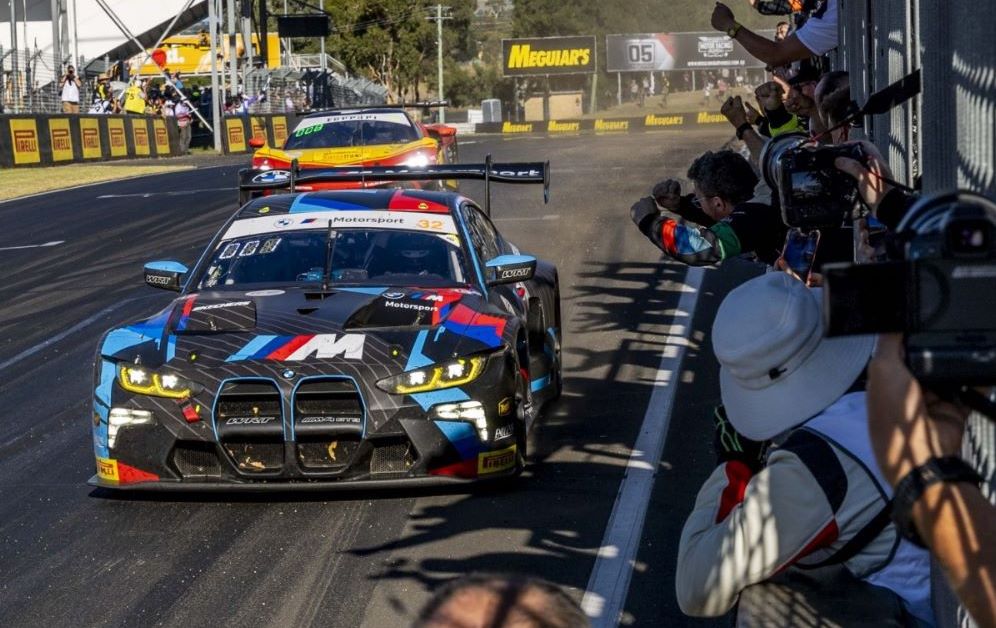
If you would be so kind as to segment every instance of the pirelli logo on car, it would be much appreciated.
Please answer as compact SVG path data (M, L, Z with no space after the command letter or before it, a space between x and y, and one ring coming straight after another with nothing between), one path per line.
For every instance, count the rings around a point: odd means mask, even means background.
M569 74L588 74L594 72L596 67L595 36L576 36L574 37L557 37L508 39L502 40L503 52L503 74L508 77L517 76L535 76Z
M505 471L514 467L516 456L516 444L507 448L492 452L483 453L479 454L478 461L478 475L484 475Z

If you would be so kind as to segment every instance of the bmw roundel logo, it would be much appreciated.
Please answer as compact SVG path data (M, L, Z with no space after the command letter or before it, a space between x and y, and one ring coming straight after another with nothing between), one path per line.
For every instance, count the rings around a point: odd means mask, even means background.
M254 176L251 181L255 183L272 183L289 179L289 172L281 170L272 170L270 171L263 172Z
M391 291L383 293L383 298L391 300L396 300L405 297L405 293L397 291Z
M285 379L292 379L296 374L293 370L289 369L285 369L281 374Z
M274 226L279 227L287 227L293 225L294 221L290 218L282 218L274 221Z

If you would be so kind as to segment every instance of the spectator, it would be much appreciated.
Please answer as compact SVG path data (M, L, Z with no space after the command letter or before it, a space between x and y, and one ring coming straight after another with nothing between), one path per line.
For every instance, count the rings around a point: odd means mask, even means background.
M852 101L850 95L849 73L841 71L834 71L823 76L814 88L813 96L821 126L825 129L832 129L840 124L855 111L856 106ZM831 139L833 143L840 143L848 140L849 128L845 126L831 131Z
M666 108L668 104L668 99L670 91L670 82L666 74L667 73L662 73L660 83L661 92L662 98L660 106L663 108Z
M728 88L728 84L725 78L718 78L716 96L718 102L725 102Z
M543 580L515 575L508 576L481 574L472 574L450 582L439 589L421 612L412 628L584 628L590 625L587 618L575 602L556 586Z
M800 127L805 128L815 134L822 132L825 128L818 114L815 98L815 88L820 78L820 73L813 65L804 62L796 73L788 80L789 90L784 105L787 112L798 117L800 122Z
M631 79L630 84L630 91L631 101L635 103L638 99L639 93L639 87L635 79Z
M806 568L842 563L855 577L895 592L913 618L931 626L934 622L929 593L929 560L926 552L901 538L888 516L889 486L876 469L870 441L861 375L871 355L875 338L864 336L824 339L819 296L785 273L767 273L734 289L721 304L713 326L712 339L720 366L720 388L729 423L720 414L717 426L717 451L720 463L702 487L681 535L676 576L677 601L684 612L696 616L719 616L732 608L743 588L765 580L791 566ZM763 453L772 439L778 442L768 454Z
M69 64L65 74L61 77L60 82L62 109L63 113L78 114L80 111L80 90L82 83L78 76L76 76L74 67Z
M996 545L986 540L996 528L996 511L979 490L979 478L959 457L967 412L962 406L944 401L922 388L907 368L903 356L903 341L900 336L888 335L880 338L869 368L868 407L870 436L879 467L890 485L901 491L914 486L913 478L920 478L919 487L906 498L897 498L894 516L899 515L938 559L953 590L975 621L982 626L996 626ZM961 476L942 478L943 472L922 473L939 461Z
M774 40L776 42L781 42L785 40L788 36L790 31L790 24L785 21L779 21L776 26L776 30Z
M179 100L174 107L174 115L176 119L179 131L180 141L180 150L181 154L189 154L190 152L192 111L187 100Z
M717 2L713 12L711 22L713 27L741 43L750 54L771 67L782 66L814 56L820 56L837 47L838 41L838 0L822 0L820 6L812 12L811 16L802 27L782 41L773 41L760 36L738 23L729 7L721 2Z
M141 85L134 79L124 93L124 110L126 114L133 115L144 115L146 107L146 97L144 89L144 80Z
M173 75L172 81L174 86L176 90L183 91L184 87L184 83L182 80L180 71L176 71Z
M744 253L754 253L767 264L772 264L779 257L786 232L779 210L769 205L751 202L758 179L750 164L740 154L727 150L716 153L707 152L692 163L687 176L694 182L694 194L682 197L680 183L669 179L655 186L652 196L641 199L631 207L631 218L642 233L667 255L688 265L710 265Z

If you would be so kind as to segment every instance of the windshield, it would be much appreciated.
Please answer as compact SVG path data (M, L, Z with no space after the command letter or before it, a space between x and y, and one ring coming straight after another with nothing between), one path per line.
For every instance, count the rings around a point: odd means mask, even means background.
M407 143L418 140L419 134L404 113L389 113L385 114L348 114L303 120L287 140L284 148L288 150L295 149L327 148Z
M342 229L332 232L330 285L345 285L450 287L465 286L467 282L463 252L455 235L393 230ZM266 283L292 284L322 283L329 248L327 229L264 234L225 240L219 244L198 284L198 290Z

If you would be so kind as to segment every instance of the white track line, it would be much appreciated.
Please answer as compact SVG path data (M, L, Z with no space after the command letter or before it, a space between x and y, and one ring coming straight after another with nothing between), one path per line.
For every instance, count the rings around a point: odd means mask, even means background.
M1 371L42 350L80 330L125 304L146 297L132 297L132 298L121 300L88 317L69 328L27 349L7 360L0 363L0 371Z
M684 282L691 290L681 294L677 308L685 317L679 333L669 334L656 376L653 389L637 440L631 453L582 602L582 607L591 620L593 628L615 628L621 619L641 538L649 502L666 439L686 346L704 273L702 267L689 267Z
M156 196L179 196L197 194L205 192L230 191L238 190L238 187L219 187L212 188L185 190L176 190L157 192L136 193L114 194L106 194L97 196L96 199L125 198L148 198Z
M66 241L52 241L40 244L25 245L17 246L4 247L0 247L0 251L16 250L36 248L49 247L56 246L61 244Z

